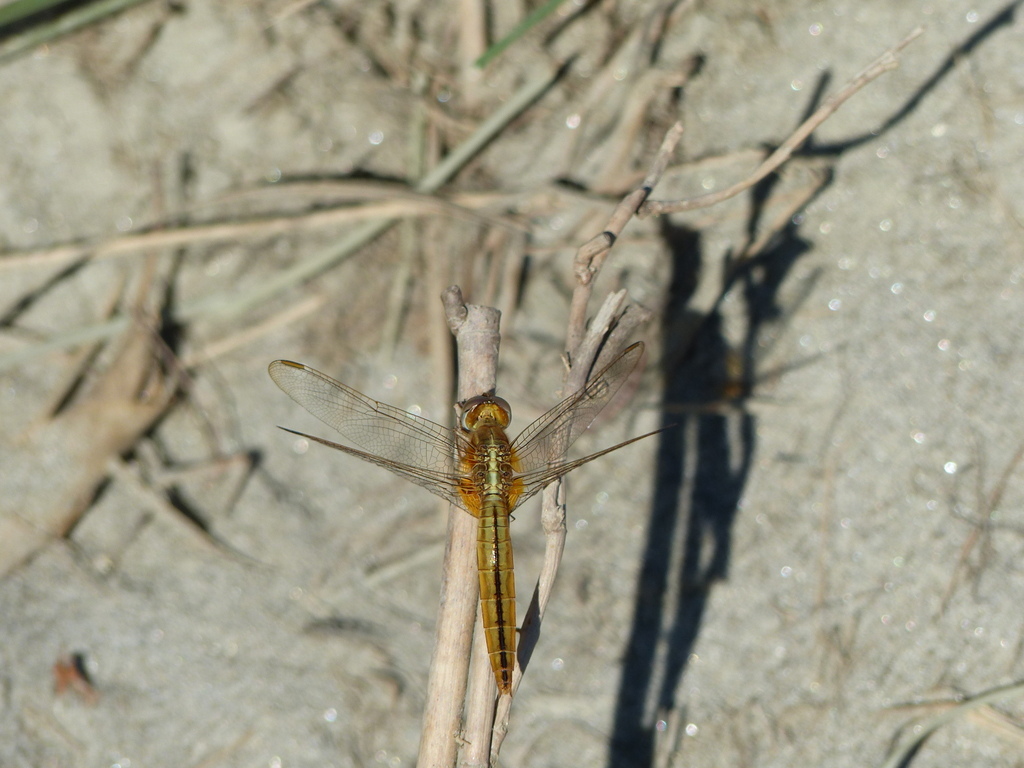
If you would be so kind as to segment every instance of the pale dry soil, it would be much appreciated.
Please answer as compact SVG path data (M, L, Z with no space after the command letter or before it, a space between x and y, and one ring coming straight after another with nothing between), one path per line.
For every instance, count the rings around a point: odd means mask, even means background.
M919 23L927 33L904 53L901 67L872 84L815 133L812 156L766 192L776 214L818 168L832 178L717 303L726 256L744 246L754 203L749 194L711 210L632 224L605 271L597 295L620 285L653 310L648 367L633 401L580 442L582 453L669 422L675 429L581 469L569 481L569 542L544 633L517 699L502 762L509 766L880 766L901 729L958 699L1024 678L1024 483L1014 459L1022 447L1024 263L1024 20L1017 3L791 1L698 3L672 21L655 62L628 59L595 100L584 98L608 47L630 31L607 24L604 3L553 39L530 36L475 85L476 112L454 68L456 3L398 4L387 13L322 2L275 20L285 3L149 3L0 69L0 237L9 252L89 238L110 239L161 218L197 222L233 211L230 194L301 177L411 178L408 143L425 113L456 143L549 59L581 53L571 70L467 169L456 188L535 195L561 177L589 185L615 145L612 125L632 92L661 89L623 167L641 170L673 118L687 126L678 159L725 158L668 174L656 198L684 197L724 187L751 166L743 151L781 141L813 107L823 76L833 90ZM199 319L173 350L184 356L318 296L318 308L192 368L187 388L126 458L150 483L110 479L66 538L51 541L0 581L0 766L405 766L415 764L447 514L434 497L385 473L277 430L277 424L332 437L271 384L265 366L276 357L304 361L376 397L447 423L450 412L440 354L448 343L436 292L453 281L481 300L477 226L435 212L403 231L395 230L317 280L231 320ZM149 254L177 303L243 291L339 238L352 222L261 238L235 238L97 260L63 275L60 264L0 266L1 354L102 318L123 279L135 286ZM611 210L558 192L550 206L520 213L533 229L521 291L505 283L501 390L520 427L556 401L573 250ZM59 351L0 372L1 466L0 513L32 517L12 488L60 486L62 472L34 471L25 442L75 361ZM912 761L917 766L1021 766L1023 701L1019 695L939 729ZM519 510L513 529L520 593L528 598L544 546L536 505ZM80 652L99 697L54 692L53 664ZM394 355L384 339L404 253L413 254ZM678 72L698 52L704 65L675 99L648 71ZM428 73L450 72L449 90L419 90L403 61L410 49ZM275 210L304 204L300 193L273 197ZM624 3L620 17L641 28L644 12ZM205 533L174 508L155 509L154 496L195 515ZM166 492L151 478L178 471Z

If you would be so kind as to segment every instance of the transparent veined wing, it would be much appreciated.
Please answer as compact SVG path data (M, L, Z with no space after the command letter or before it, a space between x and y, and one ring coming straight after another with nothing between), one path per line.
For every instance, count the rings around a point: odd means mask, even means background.
M636 367L643 355L645 345L640 341L630 346L608 365L589 380L585 386L533 422L513 441L512 446L518 460L518 476L523 482L523 492L516 505L566 473L589 461L630 443L639 438L625 442L578 460L566 461L566 454L569 448L589 427L600 412L612 399Z
M286 430L383 467L460 506L464 506L457 489L461 477L455 468L459 436L452 430L398 408L374 400L310 367L290 361L279 360L269 364L269 373L274 382L288 395L311 414L335 430L359 449L292 430Z

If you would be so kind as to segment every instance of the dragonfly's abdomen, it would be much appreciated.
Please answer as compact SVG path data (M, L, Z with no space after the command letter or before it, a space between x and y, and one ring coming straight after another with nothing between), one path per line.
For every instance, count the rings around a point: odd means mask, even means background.
M500 693L510 693L515 662L516 630L515 587L512 550L508 527L509 519L506 501L499 495L485 497L478 525L477 554L482 621L488 654Z

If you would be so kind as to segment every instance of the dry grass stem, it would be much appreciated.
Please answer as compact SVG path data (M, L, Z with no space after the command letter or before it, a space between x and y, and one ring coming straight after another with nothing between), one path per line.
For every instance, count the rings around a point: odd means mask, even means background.
M985 709L997 702L1024 694L1024 682L1017 682L1012 684L996 688L964 701L928 719L915 722L909 730L909 736L901 739L884 764L882 768L898 768L905 765L911 757L935 731L959 717L969 715L979 710Z
M0 64L5 64L55 39L121 12L144 1L142 0L96 0L80 6L76 6L64 13L40 23L30 23L25 25L25 31L6 37L0 45ZM8 10L15 3L4 3Z
M459 768L487 768L495 763L492 758L494 743L492 733L496 716L495 699L496 688L495 677L486 648L486 640L482 631L482 612L478 607L474 624L475 629L470 666L470 683L469 694L466 704L463 744L459 759ZM500 705L510 706L512 697L503 694L498 700Z
M177 529L182 531L204 551L225 555L239 562L256 562L237 552L211 534L169 502L163 494L154 489L141 477L137 467L116 456L108 461L106 467L111 478L121 483L135 495L139 502L141 508L149 510L157 517L168 522Z
M667 89L680 89L686 86L696 69L696 59L690 58L684 70L667 72L652 70L644 74L631 92L622 108L612 136L604 143L608 148L607 157L602 159L601 168L590 187L592 191L600 193L613 193L624 188L624 179L629 177L630 160L636 149L639 135L646 127L650 119L651 104L657 96Z
M979 468L976 495L978 511L978 516L962 546L948 584L942 596L938 615L944 615L961 580L979 575L975 571L982 569L980 564L972 568L970 561L972 553L980 545L984 546L989 541L994 516L999 509L1010 480L1024 459L1024 444L1021 444L1007 463L991 493L986 493L984 486L984 460L979 456L977 463ZM983 554L979 559L985 560Z
M477 105L480 98L480 85L483 73L475 64L486 49L487 12L483 0L459 0L459 75L461 83L460 92L470 107Z
M439 613L437 639L428 688L428 702L421 742L420 765L450 766L455 744L452 736L466 689L467 634L477 623L475 609L467 623L468 607L462 604L443 619ZM495 714L493 677L479 631L473 654L473 683L467 705L461 764L469 766L494 765L507 732L512 696L500 696ZM470 317L485 308L466 306L459 290L454 286L442 295L449 324L459 343L460 399L494 389L497 355L497 313L493 310L493 329L488 318L480 317L480 328ZM515 692L536 640L563 553L566 533L564 491L560 482L544 489L542 522L546 538L544 563L523 626L513 685ZM645 186L633 192L614 210L606 228L607 242L580 248L587 268L577 270L577 293L591 294L591 284L615 239L621 233L639 204L649 193L664 170L683 129L677 124L669 131L645 181ZM450 511L441 605L443 611L455 601L445 591L457 589L456 583L466 577L468 589L459 592L459 600L477 602L471 552L475 544L475 521L455 507ZM619 318L625 315L626 291L620 291L609 296L587 330L578 329L576 341L572 367L567 370L563 392L574 392L584 386L601 348ZM482 373L474 368L482 364L486 367Z
M6 574L30 558L49 541L65 536L89 509L96 491L109 477L108 461L128 451L166 410L178 388L178 378L175 373L165 376L154 360L152 337L149 332L135 324L123 337L115 358L100 375L88 383L77 398L54 416L31 430L19 451L12 454L5 467L14 476L31 477L33 472L46 473L57 479L54 483L17 485L7 499L10 511L0 515L0 575Z
M460 508L451 506L449 514L435 642L428 680L427 697L417 765L423 768L446 768L455 765L462 712L466 694L471 643L479 600L475 559L477 521ZM458 395L460 401L484 392L492 391L495 387L499 340L499 314L491 308L465 304L460 290L454 285L442 294L446 318L457 343L459 380ZM468 741L487 737L466 732L463 738Z
M236 291L213 294L183 306L172 319L180 324L203 317L214 317L223 320L246 313L283 293L304 283L343 261L379 236L396 223L398 219L387 218L365 222L339 241L265 280L241 294ZM507 101L466 140L447 156L415 186L419 193L433 193L448 180L550 86L555 74L546 70L542 75L532 79ZM108 321L62 333L46 341L0 356L0 371L52 352L111 337L128 328L129 319L122 315Z
M230 352L282 327L299 320L319 310L326 303L326 296L315 294L306 297L263 321L224 337L182 357L181 364L184 369L191 369Z
M1018 749L1024 748L1024 728L1019 720L1010 717L989 705L973 711L968 717L971 721L992 732L1006 739L1013 741Z
M637 212L638 218L687 211L711 206L728 199L752 187L784 164L812 133L845 102L869 83L886 72L899 67L897 54L924 31L919 26L897 44L881 55L837 93L829 98L747 178L721 191L681 201L649 201L644 203Z
M334 227L355 222L380 219L400 219L440 213L462 220L505 228L522 228L516 222L479 213L466 206L427 194L420 194L392 185L378 185L390 190L390 196L402 198L287 216L272 216L249 221L183 226L121 236L93 244L71 244L19 252L10 252L0 260L0 270L6 270L60 266L87 257L93 260L126 257L152 248L175 248L219 242L233 242L258 238L263 239L311 229ZM288 185L283 185L281 192L289 191Z
M738 251L730 267L729 275L724 282L728 284L735 273L745 262L763 252L782 230L792 222L794 216L804 209L821 191L828 181L828 174L820 171L814 173L809 183L790 193L778 196L777 203L774 207L778 209L766 226L760 226L755 236Z
M268 30L315 4L319 0L293 0L274 12L270 21L266 28Z

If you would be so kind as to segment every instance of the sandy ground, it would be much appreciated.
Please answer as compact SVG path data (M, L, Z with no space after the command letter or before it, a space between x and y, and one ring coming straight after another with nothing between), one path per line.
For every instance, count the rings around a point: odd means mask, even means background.
M459 4L242 3L147 4L4 66L0 75L0 362L3 576L0 598L0 766L393 766L414 765L433 629L446 514L432 496L381 471L276 430L277 424L332 437L271 384L265 366L279 356L304 361L376 397L448 421L447 338L437 294L449 282L505 310L499 392L512 402L520 427L556 401L573 250L596 231L677 118L687 131L656 198L673 200L723 188L756 165L758 150L782 141L821 100L920 23L927 27L900 64L845 105L778 179L713 209L632 223L605 269L596 295L619 286L652 311L647 371L632 404L581 441L580 454L665 423L676 428L578 471L569 482L570 539L544 634L516 701L502 763L509 766L874 766L928 717L954 713L911 760L915 766L1021 766L1023 694L955 714L951 704L1024 679L1022 418L1024 359L1018 354L1024 291L1024 25L1019 2L735 2L571 5L474 80L460 69ZM445 189L485 219L414 205L394 182L418 177L547 66L573 58L570 68ZM216 312L350 233L374 212L319 218L346 200L395 205L406 221L328 272L233 315ZM150 357L124 342L43 352L42 343L117 314L138 318L141 306L189 316L163 330L162 361L185 360L187 376L166 408ZM530 592L544 544L534 504L513 525L520 593ZM188 226L193 239L110 248L156 221ZM55 663L78 653L94 687L55 686ZM75 243L100 244L93 261L62 260L46 249ZM509 30L524 9L513 3L492 10L495 29ZM504 238L498 219L526 225L528 239ZM294 226L269 233L268 221L296 215Z

